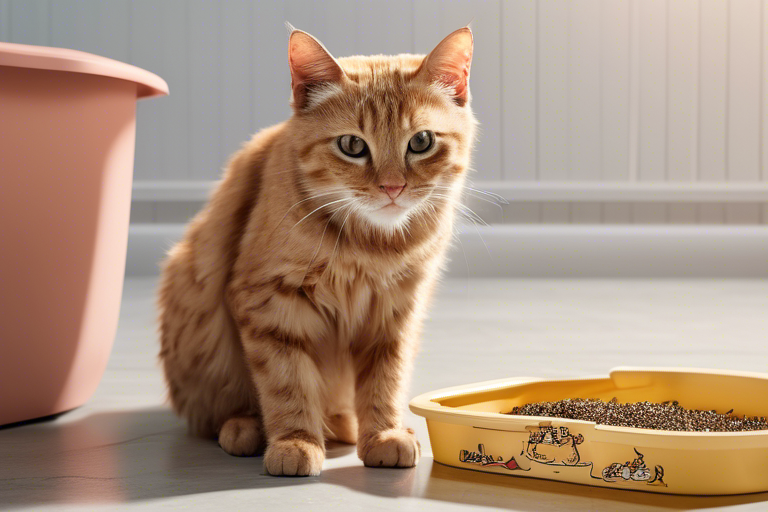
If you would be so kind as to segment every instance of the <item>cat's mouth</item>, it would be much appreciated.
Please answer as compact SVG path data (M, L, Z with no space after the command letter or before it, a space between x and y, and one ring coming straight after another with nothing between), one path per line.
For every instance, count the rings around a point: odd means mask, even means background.
M389 213L399 213L406 210L407 209L395 203L396 202L392 202L378 209L378 211Z
M400 224L407 218L410 208L399 205L394 202L390 202L377 208L375 206L366 212L365 216L370 222L383 228L393 228Z

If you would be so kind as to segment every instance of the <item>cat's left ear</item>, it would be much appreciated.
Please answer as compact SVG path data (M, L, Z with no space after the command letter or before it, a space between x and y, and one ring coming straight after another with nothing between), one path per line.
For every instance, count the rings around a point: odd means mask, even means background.
M469 79L470 69L473 52L473 36L469 27L464 27L453 32L440 42L425 58L417 74L423 77L430 83L438 83L447 88L455 102L460 106L464 106L469 100Z
M300 30L293 29L290 35L289 44L289 62L292 81L293 98L292 102L295 109L300 110L306 106L310 95L313 90L329 85L339 85L345 75L343 70L335 59L318 40L309 34Z

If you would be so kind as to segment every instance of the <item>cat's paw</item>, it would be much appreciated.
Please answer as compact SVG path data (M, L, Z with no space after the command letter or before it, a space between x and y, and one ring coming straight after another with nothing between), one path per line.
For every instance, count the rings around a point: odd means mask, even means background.
M420 456L420 445L412 429L393 429L377 433L361 442L358 446L358 454L365 466L374 467L412 467L417 464Z
M226 421L219 432L218 441L223 450L231 455L238 456L251 456L259 454L264 450L264 439L260 421L256 418L252 417L233 417Z
M282 475L289 476L316 476L320 474L325 456L324 450L315 439L310 438L304 439L296 437L286 439L276 440L268 445L264 458L264 469L271 475L278 476Z

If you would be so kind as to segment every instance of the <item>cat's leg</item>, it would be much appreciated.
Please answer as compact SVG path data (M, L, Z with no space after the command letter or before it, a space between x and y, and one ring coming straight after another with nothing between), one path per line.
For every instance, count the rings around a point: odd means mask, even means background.
M355 412L351 410L334 413L325 420L326 424L330 431L327 436L328 440L333 440L348 444L356 444L358 437L358 425Z
M317 367L305 349L304 342L295 338L289 333L279 328L265 329L242 327L241 334L246 360L259 393L263 425L267 440L267 446L264 457L264 468L270 475L292 475L303 476L320 474L325 456L325 449L323 433L323 413L321 403L319 385L321 381Z
M238 456L248 456L257 455L263 453L266 443L260 418L253 416L235 416L227 420L222 426L218 434L218 441L223 450L231 455Z
M339 359L336 353L329 351L325 360L321 360L318 364L323 368L326 394L323 398L325 413L326 439L349 444L356 444L358 436L358 424L355 409L355 377L352 362L346 357Z
M359 425L358 455L366 466L379 467L411 467L416 465L420 456L420 445L411 429L402 428L401 402L403 387L404 369L409 366L411 354L404 340L395 338L376 342L353 354L357 370L355 403Z

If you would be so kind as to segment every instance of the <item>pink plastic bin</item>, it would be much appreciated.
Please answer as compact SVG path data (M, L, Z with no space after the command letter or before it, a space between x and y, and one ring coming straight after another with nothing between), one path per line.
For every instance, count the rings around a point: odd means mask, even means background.
M0 425L56 414L80 406L92 396L104 372L116 332L124 276L130 208L135 136L136 99L168 94L167 84L155 74L120 62L73 50L0 43Z

